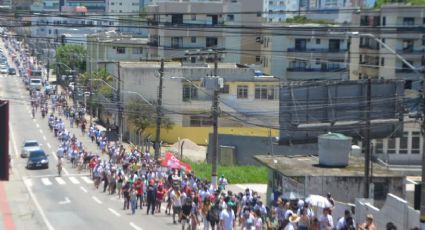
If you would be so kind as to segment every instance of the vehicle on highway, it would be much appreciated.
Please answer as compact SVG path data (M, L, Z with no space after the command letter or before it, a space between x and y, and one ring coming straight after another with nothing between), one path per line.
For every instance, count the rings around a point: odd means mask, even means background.
M11 75L16 75L16 69L14 68L9 68L8 70L8 74Z
M35 78L31 78L29 81L29 89L41 90L42 86L42 82L41 79Z
M35 150L29 151L29 153L28 160L26 166L27 169L44 168L46 169L49 168L49 163L47 154L41 149L37 149L39 150Z
M25 141L24 141L20 157L24 158L28 157L29 153L29 151L41 149L39 148L41 147L37 140L27 140Z

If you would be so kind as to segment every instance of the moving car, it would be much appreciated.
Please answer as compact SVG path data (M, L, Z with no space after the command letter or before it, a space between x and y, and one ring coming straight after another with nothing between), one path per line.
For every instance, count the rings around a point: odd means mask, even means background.
M42 80L37 78L31 78L29 81L29 89L41 90L42 86Z
M24 141L20 157L24 158L28 157L30 151L35 150L41 149L40 148L40 144L35 140L28 140Z
M26 166L27 169L42 168L48 169L49 165L48 157L46 153L41 149L37 149L39 150L35 150L29 151L29 153L28 160Z

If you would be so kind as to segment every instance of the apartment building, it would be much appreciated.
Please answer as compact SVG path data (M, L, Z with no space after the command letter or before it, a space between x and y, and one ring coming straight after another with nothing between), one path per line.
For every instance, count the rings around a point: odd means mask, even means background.
M139 13L141 5L140 4L140 0L106 0L106 12L109 13L122 13L126 14L131 13Z
M224 79L224 84L220 94L220 107L221 115L219 121L219 132L225 134L260 136L278 135L278 130L264 128L260 128L261 125L274 127L278 127L279 89L279 80L273 77L261 76L255 76L254 69L248 68L240 68L234 64L218 63L218 75ZM188 138L199 144L206 144L209 135L212 131L211 104L213 92L202 87L201 80L213 73L214 65L210 64L199 65L185 64L173 62L166 62L163 80L163 92L162 107L165 115L175 123L171 130L163 129L161 133L161 139L169 143L173 143L183 138ZM126 104L131 99L143 96L143 100L150 101L157 101L159 79L157 74L161 64L154 62L121 62L119 70L121 81L121 97ZM105 112L101 117L105 120L108 116L111 124L116 124L116 109L112 108L109 112ZM137 135L131 125L127 124L124 131L131 140ZM117 63L107 64L107 70L114 76L118 75ZM149 129L145 135L155 135L155 129ZM137 92L138 96L130 92Z
M425 61L424 57L425 41L425 32L418 29L425 25L425 7L415 6L391 5L384 5L381 9L362 12L356 19L356 26L362 26L364 32L352 37L351 53L350 78L355 79L377 78L406 80L406 88L411 88L413 83L422 78L422 74ZM391 51L378 43L377 38L392 49L404 59L416 68L419 74L414 71Z
M103 32L91 34L87 36L87 70L90 72L94 72L99 69L99 65L103 67L104 66L98 62L106 62L129 61L139 61L149 59L149 53L148 38L143 38L133 37L133 35L120 33L113 31L109 31L107 32Z
M285 25L289 27L281 29L280 25L272 24L265 24L263 34L265 35L257 39L262 43L261 60L262 66L265 73L278 77L284 80L294 81L299 80L348 80L347 66L348 58L347 36L341 35L337 35L329 36L328 27L323 25L316 25L312 24L304 25ZM308 30L303 28L308 26ZM336 32L339 29L335 27Z
M87 11L91 13L95 12L100 13L104 13L106 10L106 0L60 0L60 7L61 11L68 11L69 8L73 8L77 7L82 6L86 7Z

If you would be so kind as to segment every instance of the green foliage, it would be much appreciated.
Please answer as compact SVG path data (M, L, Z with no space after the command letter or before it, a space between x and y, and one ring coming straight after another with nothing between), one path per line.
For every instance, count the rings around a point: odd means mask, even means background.
M78 72L82 73L86 71L86 58L87 52L85 48L83 46L79 45L69 44L65 44L67 45L62 45L57 47L56 50L56 57L58 62L66 65L70 68L77 68Z
M220 177L223 173L229 183L235 184L244 183L261 183L265 184L268 180L268 171L266 167L260 166L237 166L239 165L231 166L222 166L218 165L218 174ZM195 175L202 178L206 178L207 180L211 180L211 164L205 163L192 162L185 159L185 161L189 163L192 167L192 171L194 171Z
M398 3L409 4L415 6L421 6L425 5L425 0L376 0L374 6L374 8L381 8L381 6L385 4Z
M156 112L155 108L151 105L147 104L146 102L139 98L132 98L126 105L125 112L127 115L129 121L136 127L137 131L143 135L144 131L148 128L155 127L156 123ZM161 126L162 128L171 129L173 125L173 123L169 118L162 116Z
M299 24L305 24L309 23L320 24L334 24L331 21L319 19L308 19L307 17L303 16L293 16L295 17L286 19L286 23Z

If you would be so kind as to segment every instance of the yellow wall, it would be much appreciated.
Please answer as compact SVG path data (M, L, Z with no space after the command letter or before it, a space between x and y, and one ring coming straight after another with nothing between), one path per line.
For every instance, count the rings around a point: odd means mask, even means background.
M172 129L168 130L164 129L161 129L161 139L168 143L174 143L178 141L178 138L182 139L187 138L196 143L202 145L208 144L208 137L209 133L212 133L212 127L184 127L175 125ZM269 136L270 129L257 127L258 128L242 127L223 127L218 129L220 134L244 135L249 136ZM155 129L151 128L146 131L146 134L150 134L154 139L155 135ZM279 131L275 129L271 129L271 136L275 137L279 135Z

